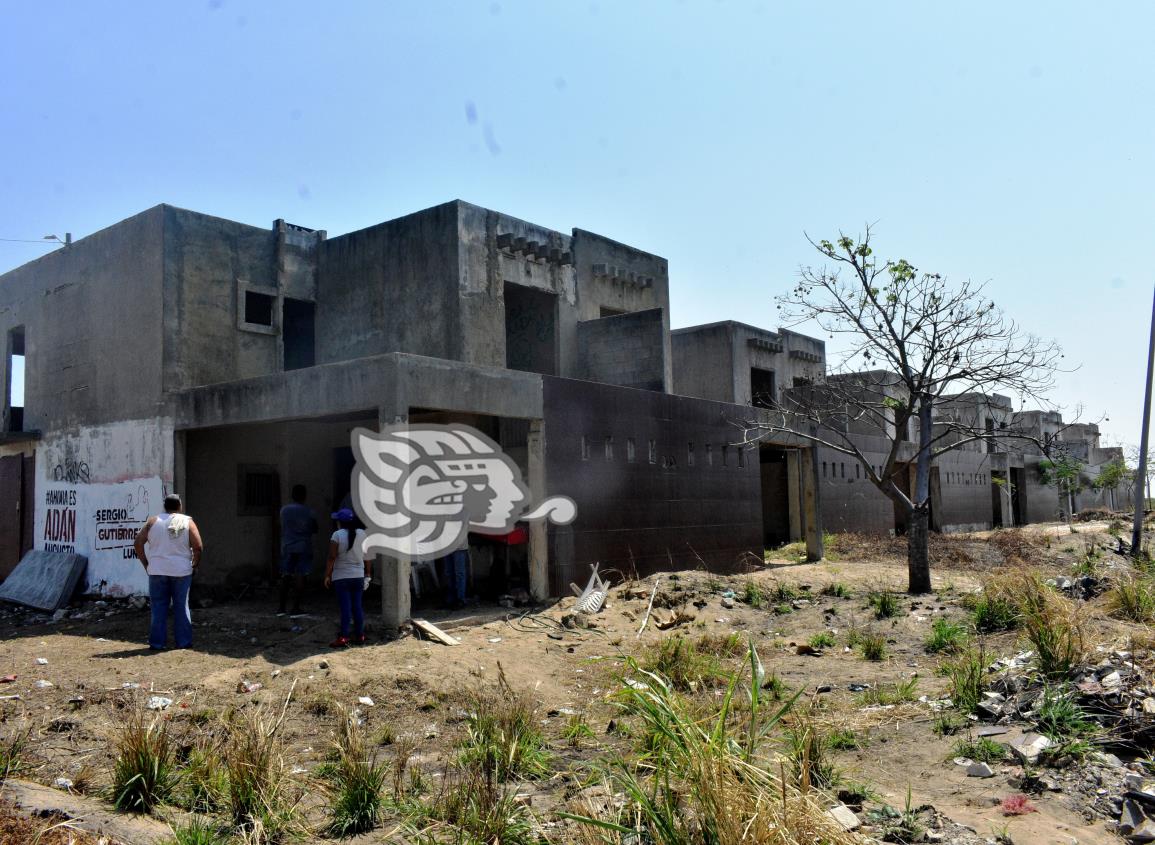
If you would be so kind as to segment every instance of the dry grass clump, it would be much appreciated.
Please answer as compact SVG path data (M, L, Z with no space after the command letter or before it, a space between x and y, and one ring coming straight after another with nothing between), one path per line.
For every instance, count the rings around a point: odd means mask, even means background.
M1034 649L1037 668L1044 676L1054 679L1065 678L1073 668L1087 659L1091 649L1085 608L1048 586L1041 575L1033 569L1017 568L988 579L980 595L972 602L976 626L981 631L999 630L993 619L999 619L1002 628L1018 627Z
M356 716L343 710L335 745L337 761L329 789L332 816L328 828L329 834L341 838L377 828L381 820L385 788L390 779L390 768L378 759L368 747Z
M1155 622L1155 580L1150 576L1139 573L1132 573L1120 580L1111 590L1108 595L1108 603L1109 613L1116 618L1143 623Z
M499 663L498 668L498 685L496 690L474 690L469 695L469 711L466 736L461 745L461 763L466 768L475 768L500 782L515 778L530 778L543 777L549 773L549 755L545 738L541 731L537 705L525 693L512 689Z
M158 721L146 722L143 712L137 708L123 723L115 740L112 780L112 802L119 811L147 813L171 797L176 786L176 766L175 751L165 724Z
M842 830L824 811L822 794L789 782L782 767L769 763L766 748L768 735L794 702L768 709L762 693L762 664L751 644L747 671L734 673L709 719L700 718L697 705L686 700L660 676L630 661L628 682L617 693L618 704L651 736L660 737L636 760L616 759L601 769L609 791L624 794L624 805L606 801L564 816L579 823L580 842L618 842L626 835L645 842L692 843L791 845L819 842L835 844L858 842L858 837ZM810 770L799 771L800 783L813 783Z
M258 707L233 716L228 743L225 750L228 787L227 807L233 825L249 844L260 845L267 843L280 843L299 831L298 804L301 796L293 794L284 757L284 748L280 734L281 720L272 718Z
M992 532L987 542L1001 554L1004 562L1011 565L1023 565L1037 559L1043 550L1049 547L1047 537L1015 528L1008 529L998 529Z

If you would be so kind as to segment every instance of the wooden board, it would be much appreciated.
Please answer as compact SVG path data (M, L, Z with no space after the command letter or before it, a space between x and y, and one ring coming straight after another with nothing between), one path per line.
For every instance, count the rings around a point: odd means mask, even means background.
M415 618L410 621L425 636L449 646L455 646L460 644L459 640L447 634L435 625L425 620Z

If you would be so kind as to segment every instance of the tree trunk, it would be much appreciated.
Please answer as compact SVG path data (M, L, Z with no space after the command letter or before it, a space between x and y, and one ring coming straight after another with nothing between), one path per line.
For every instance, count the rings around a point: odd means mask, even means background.
M907 535L908 549L908 592L914 596L931 592L931 585L929 555L929 510L925 507L915 507L909 515L909 522Z
M932 399L928 396L921 396L919 404L919 449L916 460L915 487L907 534L908 548L908 592L912 594L923 594L931 591L929 560L929 530L931 501L930 486L932 427Z

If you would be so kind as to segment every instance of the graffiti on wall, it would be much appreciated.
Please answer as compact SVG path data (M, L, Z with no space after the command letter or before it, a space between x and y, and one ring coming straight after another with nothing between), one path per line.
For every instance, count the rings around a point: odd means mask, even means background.
M85 461L74 461L66 459L63 463L56 464L52 471L54 481L75 484L85 484L90 483L90 467Z
M39 498L36 516L36 547L49 551L78 553L87 557L86 591L114 595L140 594L147 591L147 577L135 554L134 543L136 533L163 499L163 486L159 476L120 483L94 484L49 480Z

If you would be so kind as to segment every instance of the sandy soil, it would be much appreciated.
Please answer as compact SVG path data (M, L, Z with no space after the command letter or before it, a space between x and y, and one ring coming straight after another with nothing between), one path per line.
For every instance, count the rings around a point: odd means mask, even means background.
M290 762L306 780L330 749L339 705L361 709L371 735L386 725L415 744L416 762L436 779L461 735L465 691L494 684L499 666L515 689L529 690L540 706L557 770L592 757L613 738L603 734L615 711L607 699L624 654L641 654L669 635L741 632L756 642L766 667L807 700L819 693L829 718L854 726L867 741L862 749L837 753L837 763L854 779L868 782L892 806L928 804L986 837L1006 827L1016 844L1117 842L1102 820L1087 822L1075 797L1050 792L1033 800L1040 812L1008 820L994 804L1015 791L1008 782L1018 767L1000 764L995 778L974 780L950 760L955 737L938 737L931 731L932 711L924 704L864 713L848 684L890 684L917 675L920 693L937 699L947 683L933 672L940 659L927 654L922 644L936 615L963 620L959 599L1009 559L1021 558L1049 573L1068 573L1092 541L1113 545L1102 524L1087 524L1073 536L1066 526L1033 527L1009 544L982 537L937 539L934 554L935 596L904 600L898 619L876 621L864 600L870 590L905 588L905 562L893 554L902 545L885 541L836 544L829 560L816 564L795 563L785 556L746 576L719 577L691 570L662 577L657 604L679 606L696 618L673 630L637 632L652 581L615 588L593 631L564 630L556 622L574 599L535 612L489 607L430 617L462 640L456 648L410 638L335 651L327 646L334 633L335 608L324 594L313 599L306 618L277 617L273 597L216 606L194 612L196 642L193 650L152 653L143 647L148 610L84 605L91 618L51 624L25 624L9 610L0 620L0 675L15 674L15 682L0 684L0 701L0 733L32 732L27 777L49 785L62 776L95 793L108 784L111 740L129 711L157 695L173 700L162 714L187 742L205 723L230 709L262 704L279 712L292 691L284 728ZM770 607L722 606L723 590L742 592L749 580L767 594L779 583L797 586L810 603L780 614ZM889 641L887 660L874 664L843 648L844 633L851 628L882 631ZM584 712L596 737L574 750L561 737L572 711ZM566 780L560 776L531 790L534 811L545 814L560 801ZM839 644L816 655L799 655L796 647L823 630L836 631ZM989 654L1014 652L1017 637L1007 634L987 640ZM850 588L849 599L819 595L823 586L838 582ZM1106 639L1125 635L1119 623L1101 622ZM254 692L238 691L244 682L262 685ZM374 705L357 704L366 695Z

